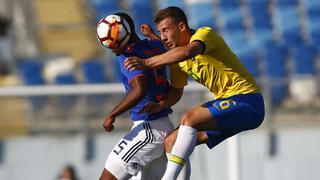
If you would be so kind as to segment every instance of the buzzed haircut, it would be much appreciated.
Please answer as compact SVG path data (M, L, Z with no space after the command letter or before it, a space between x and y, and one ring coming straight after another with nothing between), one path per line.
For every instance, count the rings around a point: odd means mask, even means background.
M154 15L153 20L156 24L158 24L163 20L166 18L171 18L176 22L184 22L189 28L187 18L183 10L178 7L172 6L165 8L160 10Z

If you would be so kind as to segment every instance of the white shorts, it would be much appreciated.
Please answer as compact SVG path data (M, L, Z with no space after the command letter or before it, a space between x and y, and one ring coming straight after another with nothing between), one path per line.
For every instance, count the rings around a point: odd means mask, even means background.
M149 121L135 121L134 125L129 133L120 140L109 155L107 159L104 167L118 179L128 179L128 175L136 176L138 172L143 171L145 167L158 158L163 159L162 157L165 153L164 146L164 142L165 138L169 133L173 131L174 127L172 123L168 117L164 117L157 120ZM161 161L164 168L165 170L165 161Z

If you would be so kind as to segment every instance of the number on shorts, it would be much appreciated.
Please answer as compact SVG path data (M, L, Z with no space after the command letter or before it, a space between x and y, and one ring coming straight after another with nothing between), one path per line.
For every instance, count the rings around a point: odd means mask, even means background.
M127 145L127 142L125 140L123 140L118 144L117 148L118 147L117 151L116 148L112 151L118 155L120 154L120 152L125 148L122 146Z

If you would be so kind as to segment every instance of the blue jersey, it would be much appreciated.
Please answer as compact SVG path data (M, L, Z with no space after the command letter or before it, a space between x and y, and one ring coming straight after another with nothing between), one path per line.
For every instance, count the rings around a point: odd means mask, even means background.
M165 66L156 67L151 69L130 71L125 68L124 62L127 57L136 56L142 58L147 58L164 53L166 51L161 41L155 40L150 41L146 39L130 45L126 51L119 56L119 60L121 73L123 83L127 92L131 90L130 81L137 76L147 76L147 91L145 96L135 107L130 110L130 116L133 121L138 120L143 120L148 121L157 119L166 116L172 112L171 108L167 108L157 113L150 114L146 113L137 113L142 109L146 103L151 102L158 102L162 100L166 92L169 88L169 84L167 80L166 70Z

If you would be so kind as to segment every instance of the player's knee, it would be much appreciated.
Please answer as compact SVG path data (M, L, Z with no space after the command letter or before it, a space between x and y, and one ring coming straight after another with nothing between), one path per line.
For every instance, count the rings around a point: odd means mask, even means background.
M164 140L165 149L167 153L170 153L174 144L176 139L175 134L175 132L173 132L173 133L166 137L165 142Z

